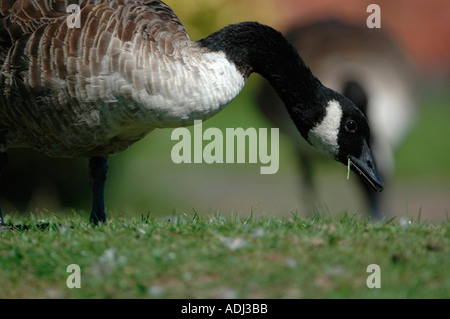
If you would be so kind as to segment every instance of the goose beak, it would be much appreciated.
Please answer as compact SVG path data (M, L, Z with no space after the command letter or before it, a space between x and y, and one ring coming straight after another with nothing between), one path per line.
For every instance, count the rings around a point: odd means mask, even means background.
M351 169L363 178L366 183L375 191L379 191L381 192L384 188L384 184L381 178L378 174L376 170L372 155L369 147L366 141L364 141L363 148L361 156L357 158L353 156L349 156L350 161L351 165Z

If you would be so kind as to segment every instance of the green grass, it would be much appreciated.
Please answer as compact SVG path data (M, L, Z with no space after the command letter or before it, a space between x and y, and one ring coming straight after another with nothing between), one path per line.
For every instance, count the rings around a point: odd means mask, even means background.
M134 218L124 217L114 218L106 225L95 227L86 222L88 216L75 214L60 218L48 213L28 217L8 216L7 225L16 225L13 231L0 231L0 298L450 298L450 222L436 224L393 220L375 224L348 215L338 218L323 214L301 219L295 214L285 218L265 217L247 217L214 215L201 217L195 212L164 218ZM381 289L370 289L366 286L367 268L371 264L378 264L381 269ZM71 274L65 271L70 264L79 264L81 271L81 289L68 289L65 280Z

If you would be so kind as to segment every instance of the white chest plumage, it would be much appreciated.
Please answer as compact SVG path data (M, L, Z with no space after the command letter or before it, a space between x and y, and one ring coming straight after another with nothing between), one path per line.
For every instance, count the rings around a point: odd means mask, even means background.
M191 125L194 121L200 119L204 120L214 115L230 102L242 89L246 82L243 76L233 63L229 62L223 52L211 52L195 57L185 57L185 61L186 65L170 63L165 70L170 72L170 78L160 80L161 91L157 94L145 96L139 101L148 112L158 114L158 119L156 123L148 123L157 127L170 127L184 125Z
M230 102L244 87L246 80L233 63L227 60L226 55L222 52L208 52L200 54L199 50L193 50L195 54L188 48L179 51L177 56L167 56L154 54L144 61L139 61L139 57L129 54L127 58L131 60L128 64L133 66L129 72L129 77L119 74L108 78L110 90L99 91L98 94L103 95L110 91L109 96L99 96L103 100L121 100L120 107L129 109L133 116L133 127L144 127L151 130L155 128L184 126L193 124L194 120L204 120L214 115ZM111 114L111 122L116 122L114 114ZM99 86L93 85L94 90Z
M336 100L332 100L327 103L326 109L326 113L324 117L321 122L317 124L314 128L309 131L308 136L308 141L313 145L331 157L335 158L339 151L339 147L338 140L339 132L342 116L342 108L340 104Z

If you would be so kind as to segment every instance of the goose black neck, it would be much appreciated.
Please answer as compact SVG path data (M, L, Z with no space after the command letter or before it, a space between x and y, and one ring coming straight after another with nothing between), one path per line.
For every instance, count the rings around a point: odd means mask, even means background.
M205 47L213 51L223 51L229 60L233 62L246 78L253 72L259 73L269 81L285 104L288 110L292 108L301 109L312 103L318 87L322 85L314 76L298 54L296 49L291 45L281 33L268 26L253 22L244 22L226 27L199 41L200 46Z

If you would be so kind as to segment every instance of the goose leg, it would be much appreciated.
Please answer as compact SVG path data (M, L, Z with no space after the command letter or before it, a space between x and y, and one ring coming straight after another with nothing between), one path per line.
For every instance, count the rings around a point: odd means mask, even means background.
M2 175L6 166L8 159L7 153L5 152L1 152L0 155L0 179ZM1 206L0 208L0 228L4 227L4 223L2 213Z
M90 221L97 225L99 221L105 223L106 221L105 209L104 194L104 190L107 171L108 170L107 157L93 157L89 159L89 179L91 188L92 196L92 208L90 217Z

